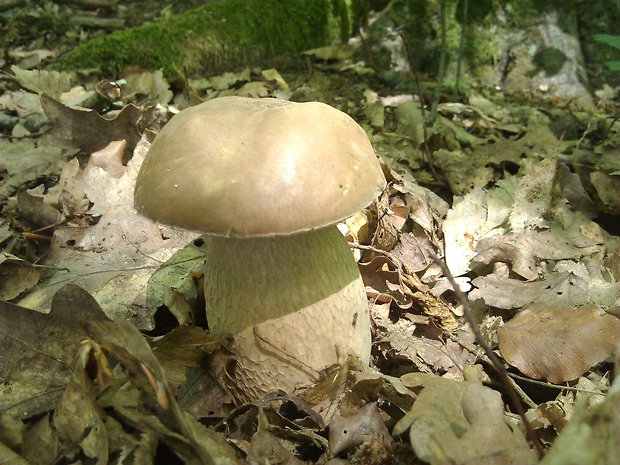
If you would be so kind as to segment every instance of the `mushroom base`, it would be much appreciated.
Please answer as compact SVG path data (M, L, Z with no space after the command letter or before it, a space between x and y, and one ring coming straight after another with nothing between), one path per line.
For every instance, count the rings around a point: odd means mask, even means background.
M229 332L235 336L233 347L238 363L234 375L235 386L230 386L239 400L253 400L277 389L292 392L297 386L314 383L318 379L321 371L350 355L355 355L366 365L370 361L370 324L366 294L357 266L346 241L335 225L320 229L286 236L237 239L237 238L209 237L205 243L207 258L205 269L205 294L207 318L210 329L216 333Z

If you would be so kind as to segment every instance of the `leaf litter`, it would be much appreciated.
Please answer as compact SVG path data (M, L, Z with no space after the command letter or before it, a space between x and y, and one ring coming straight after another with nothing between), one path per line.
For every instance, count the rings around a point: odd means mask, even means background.
M0 441L25 459L58 454L106 463L112 456L129 453L151 463L158 448L166 448L188 463L237 463L277 458L282 462L375 463L400 457L413 464L413 456L430 463L537 463L516 418L503 404L487 362L461 318L462 310L433 256L443 257L469 298L487 338L517 375L575 387L537 403L528 396L542 397L535 384L519 383L523 400L532 407L528 413L539 433L554 442L542 463L563 463L562 446L586 463L597 463L590 454L601 451L618 458L613 439L620 416L613 408L618 380L608 379L609 361L620 335L616 314L620 305L618 239L592 220L595 213L617 214L617 130L609 132L613 143L573 150L554 135L543 112L471 94L468 104L440 104L438 125L421 132L422 106L415 97L393 98L383 88L367 89L359 105L334 100L330 70L338 66L358 80L363 69L336 62L315 62L316 72L301 85L286 81L276 70L248 70L189 82L188 91L203 98L232 94L321 100L339 105L373 129L371 136L391 184L376 205L342 227L353 243L372 308L375 331L372 369L347 361L329 371L318 384L295 393L281 393L238 407L222 387L231 363L227 338L216 338L193 326L168 327L200 322L202 255L194 234L156 225L138 216L132 208L134 178L148 146L147 125L156 130L163 110L142 103L168 105L173 95L160 73L129 74L121 109L108 94L103 112L64 105L74 77L13 69L23 89L4 95L1 104L36 131L47 118L55 125L39 142L0 140L1 203L8 221L0 224L0 276L5 276L0 317L2 323ZM451 205L413 179L423 183L445 182L455 196ZM431 170L424 154L425 144L434 150ZM161 335L148 339L134 327Z

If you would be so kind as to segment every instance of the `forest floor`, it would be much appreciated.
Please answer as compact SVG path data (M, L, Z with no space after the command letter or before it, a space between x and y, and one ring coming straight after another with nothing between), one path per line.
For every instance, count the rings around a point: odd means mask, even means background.
M232 69L223 74L166 79L161 72L127 68L118 75L103 75L96 69L76 73L49 71L45 66L78 42L110 30L96 24L103 17L122 19L122 28L177 12L181 2L132 1L97 10L53 2L2 11L4 35L0 60L0 463L122 463L129 456L137 463L299 463L568 464L579 452L582 463L620 463L616 441L620 428L614 358L620 338L620 181L620 135L618 91L597 94L594 108L549 95L505 95L500 88L480 83L458 90L444 85L433 126L425 125L436 82L425 76L408 73L386 76L370 67L352 46L326 47L260 66ZM164 227L139 216L133 207L133 189L138 169L156 133L178 111L206 100L227 95L325 102L349 114L366 130L386 174L388 186L376 203L340 224L355 256L366 287L373 325L372 367L346 361L309 386L239 405L228 391L225 367L231 362L230 339L206 332L200 285L203 255L195 232ZM66 28L68 17L94 17L92 28L78 21ZM541 460L535 452L537 444L548 453ZM466 296L453 291L452 279ZM607 454L607 462L592 459Z

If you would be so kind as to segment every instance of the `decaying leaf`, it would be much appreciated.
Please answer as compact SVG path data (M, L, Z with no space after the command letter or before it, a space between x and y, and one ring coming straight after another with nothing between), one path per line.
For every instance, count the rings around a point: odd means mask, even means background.
M8 301L17 297L22 293L32 288L40 280L40 269L37 267L11 254L0 251L0 300Z
M411 300L407 298L401 288L400 275L395 265L387 257L381 256L377 256L367 263L362 263L359 265L362 278L366 287L368 296L378 302L382 303L395 301L402 309L411 307Z
M54 125L49 136L56 145L62 148L77 148L86 152L90 153L103 149L112 141L126 140L127 144L126 155L129 156L141 137L141 133L138 129L138 122L143 116L143 111L133 105L126 105L114 119L106 119L93 110L75 107L68 107L48 96L42 94L41 103L46 114Z
M476 247L477 255L472 258L474 262L488 265L500 262L509 264L514 272L528 280L536 280L539 276L539 270L537 264L541 259L548 260L579 259L583 256L590 255L600 249L597 243L583 236L579 237L570 236L570 230L553 227L547 230L527 230L520 232L513 232L481 239Z
M160 266L178 248L188 243L196 234L191 232L162 227L137 214L133 206L133 190L136 175L148 147L147 141L142 141L120 176L115 161L118 154L117 148L113 145L82 169L72 161L63 173L62 192L55 192L55 196L77 214L84 205L84 197L90 201L88 215L99 220L93 225L66 224L55 229L49 254L43 264L59 268L32 292L22 297L18 304L31 308L47 309L52 296L57 289L68 282L74 283L86 289L95 297L106 313L115 319L132 318L135 324L142 328L152 328L154 308L147 309L145 299L147 282L153 270Z
M448 213L443 225L445 241L445 254L446 264L454 276L460 276L466 273L470 268L469 263L476 254L476 248L481 238L496 234L500 234L504 231L502 226L507 219L512 201L510 189L510 185L503 185L496 189L486 192L478 188L473 190L462 198Z
M60 149L43 145L37 145L32 141L27 140L14 142L10 142L0 139L0 151L2 155L0 159L0 175L2 179L0 186L0 196L8 197L15 194L22 186L33 187L30 183L43 178L51 176L60 171L67 159Z
M615 177L601 171L597 171L590 174L590 179L604 207L605 212L614 215L620 215L620 179L616 173Z
M593 304L573 308L544 307L525 309L497 331L500 351L505 360L528 376L537 379L543 379L556 383L564 382L576 379L592 367L609 357L620 341L620 319L602 311Z
M295 449L292 445L278 437L270 431L270 426L264 411L260 409L258 415L258 421L259 425L256 433L252 435L247 453L247 460L251 463L257 463L274 462L289 465L303 465L304 462L297 458L291 449Z
M343 451L374 439L380 438L387 442L392 440L378 409L376 402L372 402L363 406L353 415L345 417L339 415L334 417L329 424L329 441L330 455L334 456Z
M194 244L201 240L199 239L188 244L183 248L177 251L160 267L149 277L146 293L146 305L148 309L154 310L163 305L174 315L178 322L182 325L201 320L205 315L198 317L194 313L196 306L191 304L196 302L198 296L196 283L192 278L193 271L202 273L205 259L204 253Z
M171 390L176 393L177 388L186 382L188 369L199 366L202 359L208 354L222 347L230 346L232 339L229 335L213 334L195 326L179 326L162 337L152 342L151 346L154 353L161 365Z
M130 381L132 387L114 391L110 399L111 407L133 428L148 434L155 434L183 460L187 463L201 463L219 465L233 465L239 463L234 452L221 435L204 427L184 412L175 398L166 380L161 366L143 337L134 326L126 322L93 322L89 327L89 334L104 352L114 356L123 368L131 374Z
M595 275L591 276L584 264L571 262L564 264L568 270L549 273L544 280L530 282L504 277L494 274L478 277L471 282L476 288L469 293L470 300L483 298L486 304L500 308L517 308L525 306L561 306L570 307L593 303L608 308L614 305L620 295L620 282L609 282Z
M389 309L384 306L375 306L373 314L373 320L376 326L377 349L384 353L389 354L389 357L397 357L408 361L420 371L425 372L434 372L448 375L455 378L459 378L462 367L469 354L466 350L450 339L444 340L434 337L432 329L427 329L431 322L428 318L413 315L409 317L400 318L394 321L390 318Z
M53 299L50 314L44 314L4 302L0 302L0 379L4 380L0 386L0 410L19 417L28 417L50 410L56 399L60 396L69 376L71 364L79 343L85 336L85 324L108 319L93 298L85 291L76 286L68 285L57 292Z
M147 99L151 102L163 105L171 101L174 95L170 89L168 83L165 79L161 70L149 72L141 69L138 71L126 73L125 77L126 83L123 88L124 97L134 100L139 96Z
M574 386L575 390L569 390L561 391L554 400L541 403L538 406L527 411L526 415L533 429L537 430L543 428L552 428L559 432L565 427L569 420L573 417L576 402L585 402L589 408L596 408L600 403L604 401L605 394L609 389L610 380L605 376L601 377L599 381L595 383L582 375Z
M504 417L503 404L499 393L483 386L477 381L458 382L428 374L420 379L424 387L409 412L397 423L394 430L405 431L408 427L411 444L418 457L426 462L435 463L465 464L482 463L492 465L525 465L537 463L535 454L531 451L523 434L519 429L509 426ZM419 374L415 373L401 377L405 385L419 385Z
M46 94L54 98L59 98L62 93L68 91L71 87L71 82L73 77L70 73L44 70L28 70L22 69L14 64L11 69L20 85L25 88L38 94Z
M95 364L90 361L89 353L92 349L86 343L79 348L83 357L78 356L74 369L74 374L64 391L54 411L53 424L60 440L68 449L66 453L71 454L81 451L98 465L104 465L108 462L109 450L109 435L104 423L103 412L97 403L95 395L91 388L91 382L86 375L89 364L94 365L98 371L106 370L110 378L111 373L104 358L100 357ZM107 387L105 384L97 387L103 388ZM105 364L102 368L101 362Z
M617 439L620 435L620 375L616 375L608 394L602 402L590 407L588 396L584 396L576 403L574 414L541 461L539 465L560 465L573 464L606 465L620 463L620 444ZM616 353L615 361L616 371L620 365L619 353Z

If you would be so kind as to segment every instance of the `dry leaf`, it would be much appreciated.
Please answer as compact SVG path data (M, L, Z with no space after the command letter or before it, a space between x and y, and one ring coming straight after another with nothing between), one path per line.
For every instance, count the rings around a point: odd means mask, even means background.
M620 360L617 354L615 363L616 369L616 376L610 389L603 401L593 406L589 405L588 396L583 396L575 406L575 410L569 422L562 430L541 461L539 465L560 465L577 464L600 465L614 465L620 463L620 443L618 439L620 435L620 378L619 374Z
M0 301L0 377L3 381L0 385L0 411L5 411L20 417L29 417L38 413L48 411L59 396L69 377L69 371L79 342L85 337L84 326L89 322L106 320L107 318L93 298L84 290L72 285L67 285L57 292L53 298L51 313L45 314Z
M410 424L409 436L411 444L418 458L433 464L444 464L527 465L536 463L536 458L529 448L522 432L518 429L512 429L505 420L503 406L500 394L484 386L478 381L457 382L429 374L410 373L400 378L409 386L420 385L424 386L410 410L395 426L395 431L405 431Z
M620 340L620 319L612 315L602 312L594 303L576 308L534 308L523 310L497 331L500 352L506 361L528 376L537 379L543 379L556 383L566 382L577 378L595 365L603 361L610 356Z
M61 94L71 88L71 82L73 78L72 74L63 72L43 70L25 70L16 65L12 65L11 70L14 74L16 79L21 86L40 95L45 94L49 95L53 98L59 98Z
M372 402L363 406L353 415L345 417L339 415L334 417L329 424L329 447L331 456L337 455L341 452L376 438L380 438L388 442L393 441L379 412L376 402Z
M143 329L152 329L154 308L147 309L145 299L147 283L152 272L168 259L179 248L191 241L195 236L194 232L162 227L137 214L133 206L133 191L138 170L149 145L142 140L121 176L118 176L117 152L113 144L94 161L79 171L75 162L70 162L68 169L63 171L63 191L55 195L68 205L82 206L85 195L91 203L87 214L92 218L98 218L96 224L78 227L74 224L67 224L55 229L48 257L43 264L63 269L56 271L30 293L20 299L19 304L30 308L47 309L52 295L63 284L70 282L86 289L94 296L107 314L114 319L132 318L133 323Z
M151 344L153 351L160 363L173 392L186 381L187 369L199 366L201 360L208 354L222 347L230 346L232 339L229 335L212 334L196 326L179 326Z
M162 440L186 463L200 463L218 465L235 465L239 463L233 450L221 435L206 428L191 417L180 407L167 383L161 366L143 337L135 327L127 322L109 322L95 322L89 326L89 334L103 351L113 356L131 375L131 384L141 390L139 395L128 403L124 402L122 388L118 393L119 397L110 400L122 418L134 427L148 433L159 433Z
M39 282L41 269L11 254L0 251L0 300L11 300L17 297L22 293L30 289Z
M140 139L141 133L138 128L138 123L144 115L142 110L133 105L126 105L114 119L106 119L93 110L76 107L69 107L45 95L41 95L41 104L45 112L53 124L53 129L49 132L49 136L56 145L62 148L77 148L87 153L95 152L104 148L112 141L126 140L127 144L125 155L129 156Z

